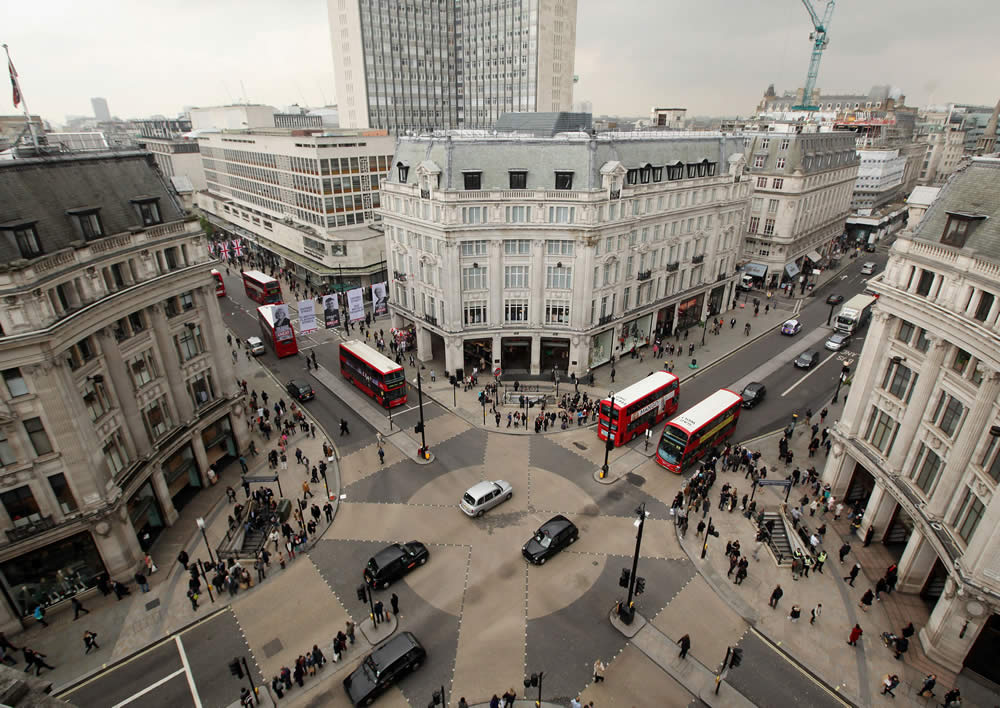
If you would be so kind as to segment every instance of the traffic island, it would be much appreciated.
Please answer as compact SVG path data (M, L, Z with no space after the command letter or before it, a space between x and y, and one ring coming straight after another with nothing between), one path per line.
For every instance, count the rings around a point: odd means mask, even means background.
M392 635L395 631L397 627L397 617L391 613L388 613L387 618L376 625L370 617L359 623L358 628L367 641L373 646L378 644Z
M630 624L625 624L620 617L618 611L617 605L610 610L609 619L613 627L619 631L624 636L629 639L633 638L647 623L647 619L638 613L635 613L633 620Z

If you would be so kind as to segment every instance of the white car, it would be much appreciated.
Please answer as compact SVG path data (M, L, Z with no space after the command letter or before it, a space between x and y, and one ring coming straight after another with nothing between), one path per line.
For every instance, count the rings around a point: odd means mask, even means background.
M781 330L781 334L786 335L793 336L801 330L801 323L795 319L790 319L783 323Z
M250 337L246 340L250 353L255 356L259 356L264 354L266 350L263 341L257 337Z
M512 486L509 482L502 480L484 481L473 486L464 494L459 506L464 513L471 517L479 517L486 511L511 498L512 494Z
M872 262L865 262L861 269L861 273L867 275L874 274L877 267L876 263Z

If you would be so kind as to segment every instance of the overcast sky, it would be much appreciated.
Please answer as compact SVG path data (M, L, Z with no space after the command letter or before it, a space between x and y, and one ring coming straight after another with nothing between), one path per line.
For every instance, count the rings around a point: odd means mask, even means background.
M274 105L334 103L336 99L325 0L173 0L157 3L116 0L16 2L5 2L2 42L9 44L31 112L60 124L66 115L92 115L90 96L107 97L112 114L124 118L177 114L186 105L210 105L242 101L244 94L249 101ZM809 16L799 0L579 0L575 100L592 100L594 112L645 116L652 105L688 107L689 115L747 115L771 82L779 92L803 86L811 49ZM999 7L996 0L882 0L875 2L840 0L829 28L830 43L821 63L818 86L826 92L866 92L873 84L891 84L904 90L908 104L959 102L994 105L999 93L1000 57L994 36ZM15 113L8 93L0 113Z

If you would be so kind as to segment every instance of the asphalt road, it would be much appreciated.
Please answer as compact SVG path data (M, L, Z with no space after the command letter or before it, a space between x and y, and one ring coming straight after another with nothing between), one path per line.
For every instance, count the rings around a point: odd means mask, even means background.
M258 684L262 680L232 613L226 610L152 646L128 660L99 673L59 697L77 705L89 708L117 708L125 706L153 706L221 708L238 700L241 686L249 684L231 675L227 664L235 657L246 657Z

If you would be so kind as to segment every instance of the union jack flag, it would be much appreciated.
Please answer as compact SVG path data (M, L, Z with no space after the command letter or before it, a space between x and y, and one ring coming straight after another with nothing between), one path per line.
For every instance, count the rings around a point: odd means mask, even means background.
M229 261L229 247L228 242L223 241L219 245L219 256L221 260Z
M215 251L215 247L216 245L214 241L210 241L208 245L208 249L210 253L210 254L214 255Z
M233 254L235 258L243 257L243 248L241 240L234 240L232 243Z

